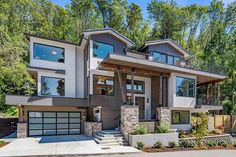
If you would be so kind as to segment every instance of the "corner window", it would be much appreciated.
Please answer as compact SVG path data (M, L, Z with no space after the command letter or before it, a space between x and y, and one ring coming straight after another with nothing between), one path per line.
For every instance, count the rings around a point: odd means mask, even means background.
M189 124L190 122L190 112L188 111L176 111L172 110L171 117L171 123L174 124Z
M113 77L105 76L97 75L93 75L93 94L96 95L108 95L113 96L114 94L114 79Z
M168 64L174 65L174 57L172 56L168 56Z
M97 42L93 42L93 57L99 58L103 58L102 59L106 57L109 53L113 53L114 51L114 47L113 45Z
M42 76L41 79L41 95L54 96L65 96L65 80L61 78L50 77Z
M174 65L178 65L180 62L180 58L178 57L174 57Z
M140 94L144 94L145 92L145 82L144 81L134 80L134 93ZM126 88L128 93L132 92L131 91L131 80L129 79L127 80L126 81Z
M33 54L35 59L43 60L48 61L64 63L64 50L65 52L64 48L63 48L52 46L36 43L34 43L33 46Z
M176 80L176 96L192 97L196 96L195 95L195 80L190 78L178 77L177 75Z

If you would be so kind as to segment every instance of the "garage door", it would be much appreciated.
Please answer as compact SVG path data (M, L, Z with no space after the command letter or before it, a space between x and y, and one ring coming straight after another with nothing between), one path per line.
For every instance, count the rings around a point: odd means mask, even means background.
M82 132L80 131L81 125L81 113L79 112L37 112L33 111L35 112L28 112L28 135L31 136L35 136L54 135L66 135L79 134Z

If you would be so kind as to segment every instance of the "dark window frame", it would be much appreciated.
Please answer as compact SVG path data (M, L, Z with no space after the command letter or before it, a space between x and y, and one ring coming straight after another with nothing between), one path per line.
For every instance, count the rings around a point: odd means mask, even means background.
M165 63L157 61L159 62L157 63L161 63L165 64L172 65L176 66L177 64L175 62L175 58L178 58L180 61L182 57L175 55L162 52L154 50L152 51L151 52L151 56L153 56L153 53L158 53L166 56L164 57L166 58L165 61ZM173 57L173 64L169 64L168 62L168 58L169 56Z
M176 93L175 91L176 97L182 97L191 98L195 98L196 96L196 83L194 78L190 78L181 76L176 76L175 81ZM185 96L177 95L177 86L178 88L177 83L177 78L181 78L191 80L195 81L194 82L194 87L193 85L194 89L193 92L193 96Z
M65 48L63 47L56 46L45 44L34 42L33 43L33 58L37 60L40 60L49 62L53 62L58 63L65 64ZM35 57L35 44L46 46L51 47L62 49L63 49L63 55L64 61L62 62L55 61L47 60L36 58Z
M55 97L65 97L65 78L56 77L48 76L41 76L41 86L40 93L41 91L41 96ZM64 81L64 95L60 95L62 96L58 95L46 95L42 94L42 79L43 77L50 78L59 79L63 79Z
M28 111L27 114L27 120L28 118L27 127L27 136L30 137L44 136L63 135L78 135L78 134L77 132L76 134L70 133L70 129L79 129L80 134L82 134L82 111ZM29 122L29 118L42 118L42 123L31 123ZM42 124L42 129L29 129L29 125L32 124ZM31 135L29 134L30 130L42 130L42 134L40 135ZM31 112L40 112L42 113L42 117L30 117L29 114ZM56 122L54 123L44 123L44 118L55 118L56 120ZM44 113L47 112L51 112L56 113L56 116L54 117L44 117ZM56 128L54 129L45 129L44 126L46 124L55 124L56 126ZM68 123L57 123L57 119L59 118L66 118L68 119ZM62 128L64 129L57 128L57 124L68 124L68 128ZM44 130L55 130L55 134L44 134ZM58 135L57 130L68 130L68 134L59 134ZM73 118L78 118L81 120L78 123L70 122L70 119L75 119ZM70 117L70 113L80 113L80 116L78 117ZM58 113L67 113L68 116L66 117L58 117ZM70 125L71 124L79 124L80 126L80 128L71 128Z
M94 74L93 74L93 95L104 96L115 96L115 77L111 76L104 75ZM94 91L94 78L95 76L99 76L108 77L112 78L113 82L113 94L111 95L95 94ZM96 85L97 85L97 84L96 83Z
M115 45L108 43L99 41L93 40L93 44L96 43L98 43L106 45L112 46L113 52L112 53L116 52L115 51ZM93 52L92 55L93 58L104 59L104 58L99 57L95 57ZM95 49L93 47L92 45L92 49ZM110 53L111 52L107 53L110 54Z
M171 110L171 124L176 125L181 124L179 125L184 124L190 124L190 111L184 110ZM188 114L188 119L186 123L182 123L180 122L181 112L187 112ZM177 113L178 113L179 117L178 122L179 120L179 123L175 123L173 122L173 118L174 112Z

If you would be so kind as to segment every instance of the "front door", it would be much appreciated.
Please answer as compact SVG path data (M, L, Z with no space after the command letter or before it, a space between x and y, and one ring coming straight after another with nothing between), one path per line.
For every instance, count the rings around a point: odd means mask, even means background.
M138 106L139 106L139 119L145 119L144 115L145 113L145 97L139 97L135 96L135 105Z

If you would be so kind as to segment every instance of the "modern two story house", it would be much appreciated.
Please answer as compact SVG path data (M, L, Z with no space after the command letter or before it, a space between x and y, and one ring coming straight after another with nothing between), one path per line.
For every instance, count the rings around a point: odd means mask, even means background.
M19 106L19 137L32 136L81 134L85 133L87 122L99 122L103 130L119 128L120 123L121 105L134 105L139 107L139 121L141 122L158 120L159 114L157 110L163 108L169 111L169 123L171 127L180 130L186 130L190 129L190 116L192 112L200 112L217 111L222 110L220 98L220 81L226 79L226 76L220 73L213 73L199 69L194 69L186 65L183 61L191 55L177 43L171 39L148 41L136 51L130 49L136 44L123 35L110 28L103 29L85 30L79 44L76 44L64 41L30 34L25 34L29 41L30 49L30 62L28 68L28 73L37 81L37 90L36 94L31 96L15 95L6 95L6 104Z

